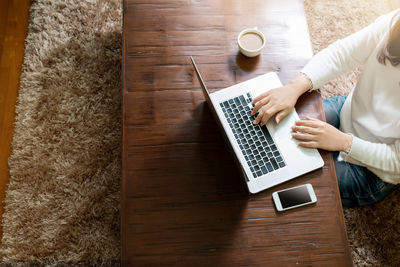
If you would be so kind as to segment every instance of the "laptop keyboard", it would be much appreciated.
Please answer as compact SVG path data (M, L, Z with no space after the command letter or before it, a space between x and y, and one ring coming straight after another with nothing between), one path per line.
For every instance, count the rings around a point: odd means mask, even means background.
M232 130L242 152L254 177L256 178L283 167L286 165L280 152L266 127L262 127L253 124L254 119L251 115L251 105L252 97L250 93L236 97L220 103L220 105L227 120Z

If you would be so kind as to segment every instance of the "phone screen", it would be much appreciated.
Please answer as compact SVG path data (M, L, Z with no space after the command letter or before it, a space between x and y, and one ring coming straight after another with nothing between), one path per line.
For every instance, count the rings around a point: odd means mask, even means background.
M302 204L309 202L311 202L311 198L306 187L307 186L303 186L299 187L283 191L278 193L279 198L283 209Z

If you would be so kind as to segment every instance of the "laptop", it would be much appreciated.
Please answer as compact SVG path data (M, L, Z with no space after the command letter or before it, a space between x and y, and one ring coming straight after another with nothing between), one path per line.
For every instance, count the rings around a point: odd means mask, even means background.
M323 166L324 163L317 149L305 148L298 146L297 141L291 135L291 128L299 117L294 108L278 125L272 119L263 127L253 124L254 118L251 113L253 107L251 101L260 94L270 89L282 86L279 78L275 72L271 72L221 90L213 93L209 92L193 58L190 57L202 89L205 98L215 118L220 125L237 162L241 170L246 184L250 193L256 193L287 181Z

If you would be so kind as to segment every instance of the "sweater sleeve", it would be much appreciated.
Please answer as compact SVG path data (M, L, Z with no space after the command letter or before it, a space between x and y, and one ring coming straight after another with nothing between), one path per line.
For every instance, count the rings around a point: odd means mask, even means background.
M394 12L381 16L373 23L357 32L333 43L315 55L306 65L301 72L305 73L311 80L315 89L322 87L326 83L340 75L352 70L359 65L363 65L376 47L378 43L388 31L390 26L390 22Z
M350 150L348 154L344 159L351 162L354 160L353 159L357 161L366 167L368 167L388 173L395 175L400 175L400 139L395 141L393 144L374 143L361 139L357 137L353 136L353 141ZM400 180L397 182L400 183Z

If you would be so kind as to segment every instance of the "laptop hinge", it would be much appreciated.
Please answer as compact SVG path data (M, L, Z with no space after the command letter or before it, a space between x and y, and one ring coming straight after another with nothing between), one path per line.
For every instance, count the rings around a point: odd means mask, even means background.
M251 182L250 181L241 163L240 165L242 173L245 178L247 182Z

